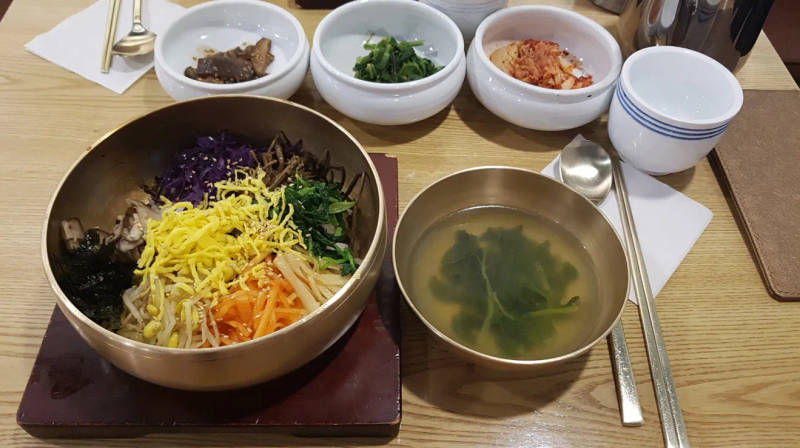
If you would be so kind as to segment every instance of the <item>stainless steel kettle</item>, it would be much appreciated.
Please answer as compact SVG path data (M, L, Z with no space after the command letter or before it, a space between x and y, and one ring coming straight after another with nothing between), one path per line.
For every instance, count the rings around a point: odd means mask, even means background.
M732 71L738 70L744 63L755 43L774 0L630 0L619 19L618 32L622 50L627 55L641 48L656 45L668 45L684 47L696 50L714 58Z

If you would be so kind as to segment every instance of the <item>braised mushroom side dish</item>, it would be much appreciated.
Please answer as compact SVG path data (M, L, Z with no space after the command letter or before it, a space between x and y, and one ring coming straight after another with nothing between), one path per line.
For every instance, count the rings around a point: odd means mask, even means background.
M209 56L197 59L197 67L187 67L183 74L192 79L204 82L219 84L230 84L253 80L266 75L268 66L273 62L274 57L271 51L271 40L266 38L261 38L254 44L243 47L238 47L225 51L215 52L211 50Z

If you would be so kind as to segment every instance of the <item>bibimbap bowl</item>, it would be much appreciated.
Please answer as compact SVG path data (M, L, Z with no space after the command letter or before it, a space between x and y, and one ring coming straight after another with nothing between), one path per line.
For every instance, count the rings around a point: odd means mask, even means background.
M360 315L375 284L386 251L386 223L383 193L377 172L365 150L348 132L328 118L306 107L282 100L250 96L217 96L172 104L135 119L110 132L94 144L69 170L57 188L48 207L42 235L42 255L45 272L56 296L57 304L70 323L90 346L114 365L141 379L167 387L189 390L222 390L248 386L281 376L309 362L339 339ZM303 139L303 149L322 160L328 150L330 167L343 167L349 180L340 182L347 185L359 174L353 190L359 192L353 219L351 242L353 253L361 262L345 285L324 303L291 325L256 339L225 346L205 348L171 348L128 339L97 324L78 309L67 296L57 280L58 263L66 251L62 238L62 221L78 217L85 227L113 228L115 218L127 211L126 199L143 199L147 195L140 187L161 173L179 151L191 146L197 137L223 132L268 142L280 130L292 141Z

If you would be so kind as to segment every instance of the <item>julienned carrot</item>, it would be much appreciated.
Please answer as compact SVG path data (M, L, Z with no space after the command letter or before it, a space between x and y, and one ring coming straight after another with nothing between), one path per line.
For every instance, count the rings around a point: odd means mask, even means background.
M250 277L244 282L248 289L243 289L237 286L228 294L220 298L216 306L212 308L210 315L215 321L220 333L220 345L226 345L249 340L266 335L291 324L303 317L306 313L302 303L297 297L290 283L276 270L271 269L267 261L263 269L252 269L247 271ZM251 272L259 272L259 277L251 276Z

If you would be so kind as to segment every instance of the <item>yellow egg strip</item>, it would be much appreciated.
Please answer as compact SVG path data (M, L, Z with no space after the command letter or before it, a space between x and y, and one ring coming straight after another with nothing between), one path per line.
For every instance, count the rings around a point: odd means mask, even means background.
M294 251L293 246L305 247L302 236L291 220L294 210L286 202L283 188L269 191L263 181L265 174L261 168L247 172L237 171L234 179L216 183L217 200L211 201L205 198L203 204L196 207L187 202L172 203L165 200L162 209L162 219L158 221L148 220L145 244L136 272L150 283L150 300L156 320L162 320L165 300L176 303L188 297L216 300L221 294L228 294L230 290L243 276L238 275L249 267L254 259L263 260L264 256L279 251L293 252L301 257L305 256ZM197 314L193 299L190 313ZM167 285L173 285L168 294L164 293ZM148 333L153 334L156 327L150 326ZM161 279L158 286L155 279Z

